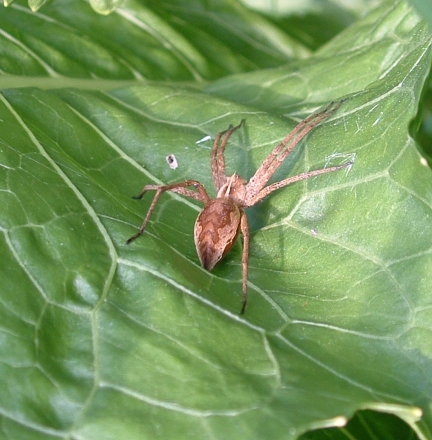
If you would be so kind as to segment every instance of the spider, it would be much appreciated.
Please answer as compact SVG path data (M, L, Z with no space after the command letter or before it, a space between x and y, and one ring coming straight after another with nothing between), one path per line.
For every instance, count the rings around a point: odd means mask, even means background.
M313 114L302 121L276 146L259 167L255 174L248 182L235 173L230 176L226 176L224 151L230 136L244 124L244 118L237 127L231 125L228 129L217 134L211 152L211 169L213 181L217 195L214 199L210 197L202 184L196 180L187 180L182 182L165 185L146 185L141 192L134 199L141 199L147 191L156 191L155 195L142 224L138 232L127 240L127 245L140 236L144 231L157 202L162 193L169 191L191 198L204 203L204 207L196 219L194 230L194 240L200 262L205 269L210 270L230 251L240 231L243 236L242 269L242 307L240 313L244 314L247 303L248 261L250 236L248 222L244 209L255 205L276 190L298 181L304 180L318 175L335 171L352 165L352 161L336 166L305 172L265 186L269 180L298 143L318 124L331 115L339 108L343 101L332 102L323 110Z

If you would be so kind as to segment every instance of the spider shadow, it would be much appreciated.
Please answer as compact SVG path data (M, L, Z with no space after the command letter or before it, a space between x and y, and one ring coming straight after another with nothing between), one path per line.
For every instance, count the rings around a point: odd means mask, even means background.
M278 256L278 261L280 260L283 267L284 264L284 257L286 249L286 245L287 235L286 228L277 228L277 235L272 237L271 248L271 252L267 246L262 243L258 244L255 238L258 234L265 233L263 229L270 226L271 223L275 223L283 221L286 217L286 213L271 204L269 199L265 199L259 204L247 209L246 214L248 218L250 233L250 253L253 261L254 259L257 265L260 265L259 261L263 261L263 266L272 267L273 262L268 260L274 258L275 252Z
M261 246L258 250L254 245L254 237L259 231L268 226L270 222L275 223L283 221L287 216L298 199L299 195L298 191L294 192L294 196L290 202L284 203L284 209L279 209L275 203L271 203L271 198L277 195L284 197L289 197L293 194L288 186L280 189L271 194L260 202L251 207L245 209L248 220L250 232L251 247L250 249L252 258L256 252L257 264L259 265L258 261L262 260L265 266L270 267L271 263L265 265L264 261L269 259L276 252L280 256L282 267L284 264L284 257L286 249L286 242L287 236L285 228L279 228L277 243L272 243L273 252L268 252L265 246ZM238 170L237 173L248 181L255 174L263 159L273 150L280 140L278 139L271 145L265 153L261 154L262 158L258 159L254 158L253 149L246 147L251 145L248 134L247 123L244 129L241 133L239 143L242 147L241 154L237 154L235 158L227 163L227 174L229 175L233 169L233 164L237 165L234 169ZM299 163L303 163L302 159L304 152L301 144L293 150L269 180L266 185L279 181L297 173L293 171ZM306 169L306 166L300 166L300 168ZM277 244L278 250L274 249ZM287 211L287 206L291 207ZM301 172L301 169L296 171Z

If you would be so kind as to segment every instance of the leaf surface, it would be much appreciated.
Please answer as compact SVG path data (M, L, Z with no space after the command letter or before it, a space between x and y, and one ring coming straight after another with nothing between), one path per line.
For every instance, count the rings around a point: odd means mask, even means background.
M413 427L421 438L432 438L430 411L431 332L430 289L432 268L431 173L409 133L431 63L431 34L404 1L384 4L340 34L313 57L275 68L234 75L209 83L204 89L182 84L146 82L112 90L91 77L96 73L119 82L145 70L144 65L121 63L112 53L100 65L98 48L94 59L73 64L73 56L83 57L83 44L99 44L97 36L85 42L78 36L67 52L60 46L49 68L62 65L90 87L73 88L3 88L0 98L1 270L0 406L4 438L68 437L96 439L169 438L295 438L307 430L341 425L358 410L367 408L398 415ZM193 244L193 226L200 204L173 194L163 194L144 235L128 246L124 243L139 227L152 199L149 193L140 201L131 199L146 185L198 179L213 195L209 156L214 135L245 118L246 125L232 136L226 152L228 170L249 179L272 148L302 119L322 105L342 97L347 98L338 111L307 136L274 176L274 180L355 158L353 168L303 181L281 190L248 211L252 235L249 266L249 302L245 317L238 316L241 305L241 243L210 273L201 268ZM105 33L116 19L126 26L127 4L116 17L107 17ZM42 63L28 63L24 75L36 74ZM170 154L175 154L179 167L172 170L165 159ZM15 6L8 18L11 32L14 14L21 18L21 6ZM25 48L38 47L46 47L33 36ZM54 25L67 15L59 7Z

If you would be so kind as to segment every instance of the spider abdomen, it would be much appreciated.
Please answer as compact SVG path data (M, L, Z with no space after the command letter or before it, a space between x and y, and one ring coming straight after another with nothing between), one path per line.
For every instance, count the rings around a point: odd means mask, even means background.
M217 198L210 201L201 212L196 220L194 234L195 243L197 252L202 265L205 269L210 270L215 266L232 247L237 237L240 227L241 213L240 209L232 199L228 198Z

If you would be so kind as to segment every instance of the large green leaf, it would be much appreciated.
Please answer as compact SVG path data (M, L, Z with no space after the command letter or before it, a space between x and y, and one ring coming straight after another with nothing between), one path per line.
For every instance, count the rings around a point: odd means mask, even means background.
M129 0L119 9L109 16L99 16L91 12L90 6L84 1L54 1L37 14L32 14L23 6L13 4L8 8L2 10L2 32L0 36L0 70L10 75L44 76L51 77L57 75L83 79L95 78L135 80L143 78L157 80L197 80L217 78L228 73L240 72L257 68L280 65L295 56L306 55L310 52L301 44L280 31L278 27L256 14L251 13L234 0L227 0L210 5L205 1L152 1L141 2Z
M153 69L138 62L142 47L130 43L129 63L121 63L112 53L102 58L98 44L113 30L110 48L115 47L117 25L136 30L130 17L149 13L141 5L129 3L114 16L104 17L90 39L76 37L73 41L35 38L41 17L66 32L91 19L81 12L83 5L58 3L32 17L21 5L6 10L3 32L21 39L23 49L53 54L50 68L83 80L75 90L60 87L70 79L41 83L58 89L4 88L10 81L26 86L26 79L0 77L1 247L0 414L3 438L169 439L188 438L288 439L318 427L341 426L357 410L366 408L399 415L423 438L432 438L431 393L430 289L432 268L431 173L409 134L409 126L416 114L431 62L431 33L405 2L387 2L342 33L311 58L274 69L239 74L208 84L205 90L184 85L146 82L112 90L91 76L123 80ZM246 125L232 137L226 153L228 170L249 178L277 142L302 118L331 100L348 98L334 115L316 128L285 163L274 179L356 157L352 170L323 175L281 190L248 212L252 235L250 256L249 303L245 316L238 315L241 305L241 245L237 245L211 274L200 267L193 243L193 222L200 208L195 202L170 194L163 195L145 234L128 246L124 243L138 228L152 198L148 194L140 202L130 198L146 184L198 179L212 192L209 155L215 133L246 118ZM37 75L37 65L12 49L8 61L27 75ZM155 78L193 78L198 70L196 60L177 77L174 70L162 68ZM180 166L173 171L164 158L174 153ZM237 70L225 67L215 77ZM274 64L264 58L253 66ZM85 43L98 49L85 53ZM29 14L24 26L18 19ZM5 40L0 46L7 53Z

